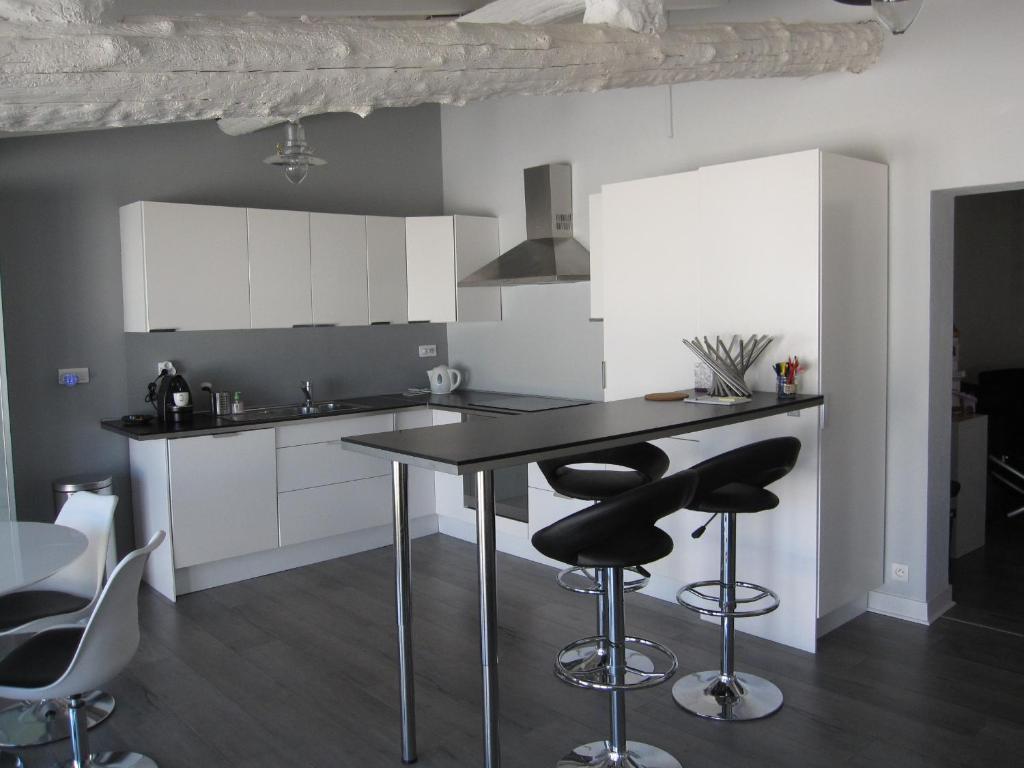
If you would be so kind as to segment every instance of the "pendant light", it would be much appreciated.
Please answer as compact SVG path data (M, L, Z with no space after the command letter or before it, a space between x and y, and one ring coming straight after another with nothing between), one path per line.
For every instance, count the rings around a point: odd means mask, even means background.
M275 154L265 158L263 162L270 165L283 166L286 178L293 184L299 184L305 179L310 166L320 166L325 165L326 161L313 155L312 149L306 141L304 128L298 119L285 123L286 137L285 142L277 145Z
M872 6L876 15L894 35L901 35L910 27L921 10L924 0L836 0L847 5Z

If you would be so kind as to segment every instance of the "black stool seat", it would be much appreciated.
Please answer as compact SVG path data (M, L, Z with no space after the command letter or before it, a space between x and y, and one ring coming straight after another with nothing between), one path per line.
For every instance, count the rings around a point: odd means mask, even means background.
M63 592L43 590L26 590L0 596L0 632L9 630L39 619L63 614L74 613L87 607L91 601L87 598Z
M541 461L538 465L549 484L557 492L572 498L597 501L606 499L661 478L669 468L669 459L666 453L651 443L640 443L634 445L612 448L573 456ZM597 470L577 469L572 466L580 464L609 464L628 468L624 470Z
M697 483L697 475L689 471L684 471L618 495L566 517L539 531L532 538L533 546L544 555L570 565L584 565L590 567L622 567L643 565L662 558L672 551L672 539L654 525L658 520L688 505Z
M779 505L778 497L765 489L740 483L730 483L705 494L688 504L688 509L711 513L753 513L773 509Z

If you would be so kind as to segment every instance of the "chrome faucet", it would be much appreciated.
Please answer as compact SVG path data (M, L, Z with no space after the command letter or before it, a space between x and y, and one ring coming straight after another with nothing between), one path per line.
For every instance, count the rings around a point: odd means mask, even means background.
M305 406L307 408L312 408L314 404L312 392L312 382L309 380L305 380L301 388L306 399Z

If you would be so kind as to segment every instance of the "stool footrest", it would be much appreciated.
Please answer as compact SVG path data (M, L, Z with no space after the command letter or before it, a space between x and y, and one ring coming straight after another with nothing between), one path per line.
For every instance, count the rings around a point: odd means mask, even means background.
M725 588L725 584L719 580L714 579L695 582L685 585L677 592L676 599L681 606L689 610L705 615L723 618L747 618L765 615L776 610L780 604L780 599L776 593L765 587L751 583L739 581L735 582L735 588L750 590L753 594L735 598L736 605L748 605L768 599L768 604L758 608L735 608L729 611L722 608L721 591ZM716 587L720 594L714 595L701 591L707 587ZM719 606L710 607L691 602L693 598Z
M584 670L570 670L562 664L561 658L577 648L598 644L609 645L607 638L596 636L592 636L577 640L561 649L556 656L554 668L556 676L564 682L575 687L602 691L625 690L634 690L652 687L665 683L674 676L678 667L678 660L675 654L665 646L654 641L642 638L626 636L624 644L627 650L643 650L645 656L654 658L654 669L649 671L632 667L627 663L624 668L624 677L628 676L629 681L617 685L611 681L610 666L598 666ZM659 662L663 669L658 672Z
M558 573L557 578L558 583L562 588L578 594L603 595L605 591L598 581L595 574L596 569L578 566L564 569ZM628 593L640 590L647 586L650 576L644 571L632 568L624 568L628 572L637 574L638 578L624 581L623 592Z

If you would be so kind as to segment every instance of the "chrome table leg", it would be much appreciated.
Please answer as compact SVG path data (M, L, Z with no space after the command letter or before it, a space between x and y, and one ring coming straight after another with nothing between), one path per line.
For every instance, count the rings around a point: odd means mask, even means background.
M417 761L416 745L415 708L410 571L411 567L408 504L408 466L400 462L392 462L396 605L398 636L398 651L400 676L402 760L405 764Z
M496 605L496 562L494 481L493 470L476 473L477 495L477 525L478 547L481 654L483 691L484 768L500 768L498 685L498 627Z

